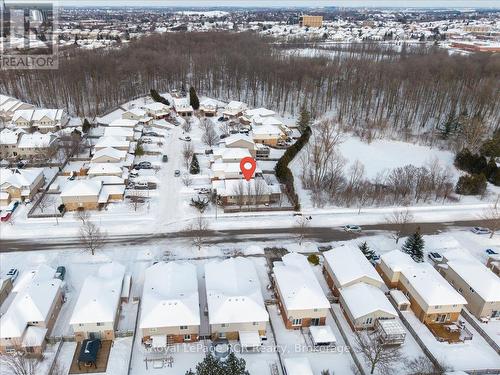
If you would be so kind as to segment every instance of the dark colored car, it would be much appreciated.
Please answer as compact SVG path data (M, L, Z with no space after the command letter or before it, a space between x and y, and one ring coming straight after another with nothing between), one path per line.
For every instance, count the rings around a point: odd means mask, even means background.
M168 162L168 156L167 155L163 155L162 158L162 162Z
M55 273L54 278L61 279L59 280L63 281L65 277L66 269L64 266L58 266Z

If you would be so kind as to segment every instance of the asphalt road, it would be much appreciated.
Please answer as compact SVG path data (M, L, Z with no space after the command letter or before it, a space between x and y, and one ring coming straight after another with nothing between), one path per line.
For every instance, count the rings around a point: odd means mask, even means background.
M278 241L282 239L288 239L297 237L297 228L290 227L288 228L246 229L207 231L205 235L205 243L212 244L234 243L252 241ZM0 240L0 252L27 251L41 251L55 249L82 249L81 243L77 237L65 237L61 238L34 240L36 239ZM376 225L365 225L362 232L357 234L344 232L341 228L309 227L305 234L305 239L321 243L325 242L348 240L363 236L368 236L390 231L395 231L398 226L389 224L380 224ZM106 245L125 246L166 243L174 239L184 239L189 240L192 236L191 232L159 233L150 233L127 235L113 235L106 238ZM488 226L488 221L459 221L443 223L412 223L409 227L410 233L420 226L421 234L434 234L453 229L467 229L474 226Z

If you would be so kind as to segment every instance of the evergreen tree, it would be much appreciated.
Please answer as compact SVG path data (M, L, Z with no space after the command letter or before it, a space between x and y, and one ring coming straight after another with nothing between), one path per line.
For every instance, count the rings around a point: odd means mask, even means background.
M198 110L200 106L200 104L199 99L195 90L194 87L191 86L189 90L190 101L190 105L192 106L194 110Z
M206 356L203 361L197 364L196 369L196 375L220 375L224 374L222 365L220 361L209 352ZM186 375L190 374L188 372Z
M417 228L416 232L408 237L404 244L402 248L403 252L409 254L415 262L422 262L424 257L423 251L425 243L420 232L420 228Z
M200 169L199 162L198 162L196 154L194 154L191 161L190 170L189 169L190 174L198 174L200 173Z
M311 116L310 112L306 109L306 105L304 104L301 109L300 116L298 120L297 125L300 131L302 132L310 126L311 122Z
M375 252L369 248L366 241L358 245L359 248L363 253L368 260L372 260L375 254Z
M246 369L246 363L244 359L242 358L237 358L233 351L231 352L224 363L223 364L224 374L229 375L249 375L249 373Z

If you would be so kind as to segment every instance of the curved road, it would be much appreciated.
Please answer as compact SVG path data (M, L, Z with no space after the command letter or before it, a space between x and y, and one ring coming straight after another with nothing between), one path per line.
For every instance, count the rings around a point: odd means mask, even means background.
M210 244L233 243L251 241L267 241L293 238L297 236L297 227L287 228L249 229L222 230L218 231L207 231L204 235L206 243ZM81 249L81 243L77 237L60 238L37 240L32 239L6 240L0 240L0 252L29 251L39 251L63 248L67 249L76 248ZM340 228L310 227L306 229L305 239L321 242L326 242L348 240L361 236L374 235L384 232L397 230L397 225L387 224L363 225L363 232L358 234L346 233ZM192 233L188 231L183 232L163 233L150 233L127 235L118 235L108 236L105 241L106 245L129 246L159 243L163 242L167 243L173 239L188 239L192 237ZM452 229L467 229L474 226L488 226L488 221L459 221L443 223L413 223L408 226L410 232L419 226L422 234L435 234Z

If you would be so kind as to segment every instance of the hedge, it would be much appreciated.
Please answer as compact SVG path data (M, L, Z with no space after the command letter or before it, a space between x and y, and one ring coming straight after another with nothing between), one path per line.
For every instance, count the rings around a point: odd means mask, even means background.
M280 158L275 167L275 172L277 177L280 182L286 186L289 196L291 200L294 205L295 210L300 210L300 202L298 196L295 191L294 184L294 178L292 173L288 166L290 162L291 162L307 143L312 133L311 128L307 127L297 141L291 146L287 149L281 158Z

